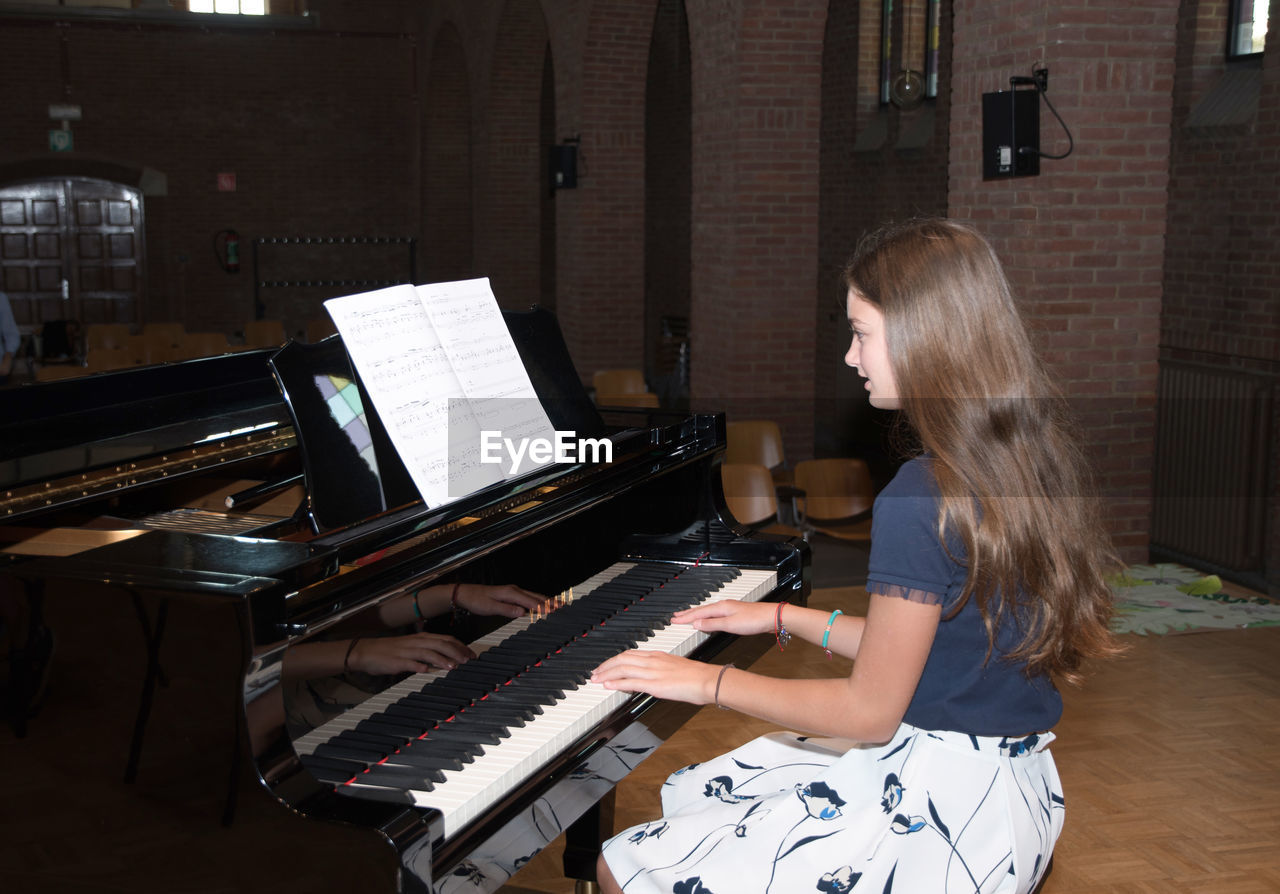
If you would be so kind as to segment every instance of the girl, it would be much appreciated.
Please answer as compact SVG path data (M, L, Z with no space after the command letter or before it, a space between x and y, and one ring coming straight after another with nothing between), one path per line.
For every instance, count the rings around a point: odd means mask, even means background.
M623 653L601 664L592 679L610 688L729 708L825 738L775 733L673 775L663 788L664 818L623 832L605 844L597 870L604 891L734 894L741 892L1028 892L1041 879L1062 826L1063 798L1048 745L1062 708L1054 677L1077 683L1083 658L1115 652L1108 630L1111 596L1104 578L1113 560L1062 403L1033 350L995 252L977 232L949 220L924 220L879 232L863 244L844 272L852 343L845 361L865 378L872 406L900 410L922 447L875 500L865 619L788 605L724 602L679 613L672 620L705 630L797 636L855 660L849 679L783 680L642 650Z

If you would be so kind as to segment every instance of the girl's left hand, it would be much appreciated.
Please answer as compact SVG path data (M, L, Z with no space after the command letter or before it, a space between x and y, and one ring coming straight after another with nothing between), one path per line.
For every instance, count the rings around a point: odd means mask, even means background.
M546 597L513 585L493 586L463 584L458 589L457 602L459 606L474 614L486 616L496 615L513 618L521 617L544 602Z
M681 701L697 705L710 703L714 697L714 684L719 672L719 667L653 650L629 650L607 659L592 674L591 681L602 685L608 689L647 693L656 697Z

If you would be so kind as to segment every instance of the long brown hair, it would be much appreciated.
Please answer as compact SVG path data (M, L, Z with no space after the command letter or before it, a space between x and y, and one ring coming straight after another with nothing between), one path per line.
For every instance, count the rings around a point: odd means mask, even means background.
M939 218L887 227L864 240L843 274L848 288L880 309L902 412L932 463L940 494L939 537L954 533L966 548L967 580L954 614L970 598L976 600L987 628L990 656L997 628L1012 613L1023 636L1008 658L1027 662L1028 673L1048 672L1078 683L1082 659L1119 652L1108 628L1113 602L1105 577L1118 563L1101 522L1088 468L1074 436L1065 402L1036 354L998 257L984 238L966 226Z

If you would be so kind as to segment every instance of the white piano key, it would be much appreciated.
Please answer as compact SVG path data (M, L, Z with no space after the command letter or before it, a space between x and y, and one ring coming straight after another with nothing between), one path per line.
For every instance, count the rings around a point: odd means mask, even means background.
M406 792L417 806L437 808L443 814L445 838L451 837L524 780L531 777L634 696L630 693L609 690L590 682L573 689L521 727L513 727L500 744L485 746L485 753L458 771L444 771L444 780L425 790ZM299 754L307 754L339 733L376 714L409 692L415 692L441 672L412 676L294 742ZM701 605L727 599L758 600L770 593L776 584L776 572L741 568L738 576L701 600ZM637 644L637 648L663 651L685 657L711 636L686 625L666 624ZM515 620L471 644L477 653L493 647L538 620L526 617ZM574 598L580 598L632 566L621 562L574 588ZM338 789L346 794L375 796L391 787L355 781Z

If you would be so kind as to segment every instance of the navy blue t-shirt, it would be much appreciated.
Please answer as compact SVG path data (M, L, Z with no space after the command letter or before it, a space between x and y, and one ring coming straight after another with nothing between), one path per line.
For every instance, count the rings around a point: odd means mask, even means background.
M933 594L924 601L941 602L943 616L919 683L903 721L921 729L946 730L985 736L1021 735L1050 729L1062 715L1062 698L1047 673L1027 678L1024 665L1003 658L1021 638L1012 619L1007 617L997 634L994 652L984 665L988 639L976 601L971 597L960 612L948 620L946 616L961 594L966 577L963 545L949 537L947 553L937 535L938 493L928 457L908 461L876 499L873 508L872 544L867 588L868 592L912 598Z

